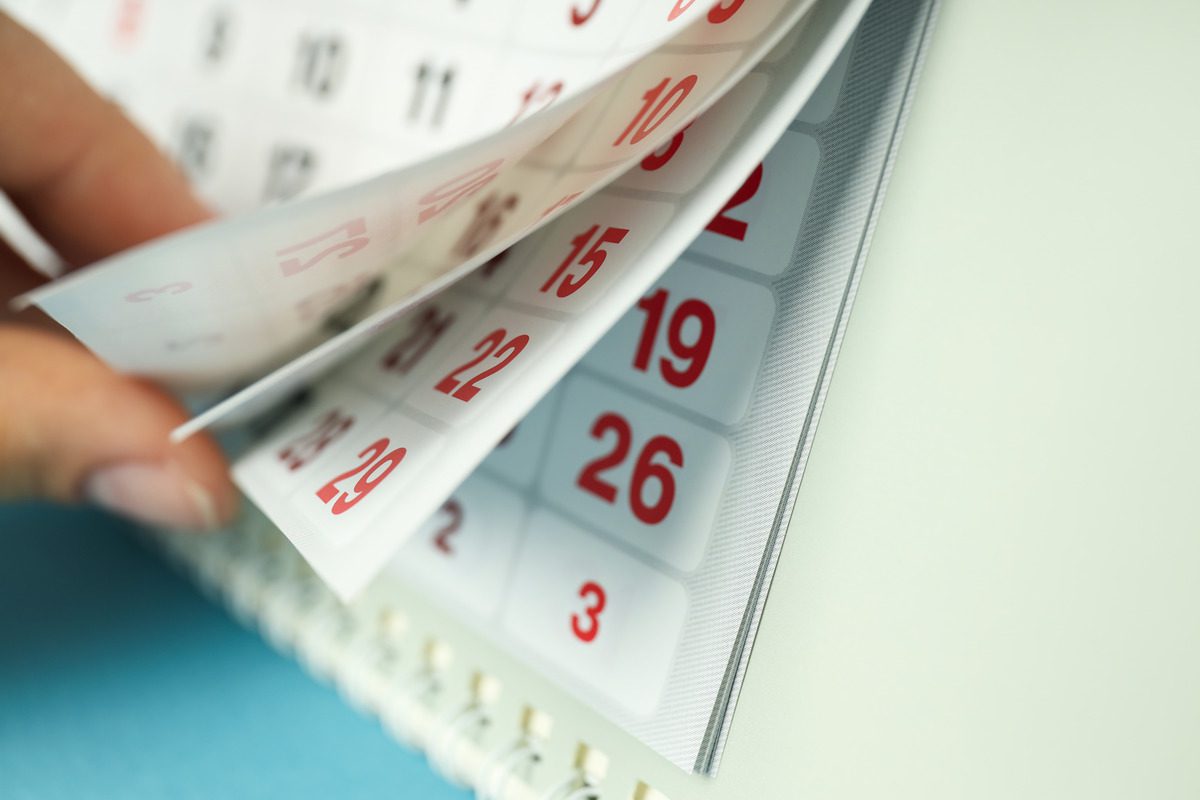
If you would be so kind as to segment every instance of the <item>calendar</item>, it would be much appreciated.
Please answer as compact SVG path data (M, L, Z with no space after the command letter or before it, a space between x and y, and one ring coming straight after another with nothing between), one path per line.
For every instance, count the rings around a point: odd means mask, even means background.
M222 217L91 266L27 295L115 367L216 399L175 434L181 438L213 425L232 431L235 479L256 508L237 530L208 542L169 535L165 545L282 637L299 614L336 620L296 645L362 678L362 659L338 655L377 641L399 586L419 590L686 770L715 772L896 147L932 13L931 2L868 3L857 0L575 0L303 3L22 0L11 11L54 43L96 85L111 94L178 163Z

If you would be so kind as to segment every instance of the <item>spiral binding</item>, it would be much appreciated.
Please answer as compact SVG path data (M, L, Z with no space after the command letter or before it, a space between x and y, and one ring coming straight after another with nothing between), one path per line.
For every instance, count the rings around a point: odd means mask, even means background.
M191 576L211 598L220 600L244 625L257 627L277 649L294 654L316 678L333 683L352 706L378 716L387 731L405 746L424 751L431 767L451 784L474 789L478 800L603 800L596 776L577 765L555 780L532 781L532 775L545 760L544 743L526 730L517 731L513 739L484 751L480 739L495 723L483 701L473 698L449 713L436 714L433 701L445 690L436 665L429 663L402 672L396 638L381 621L362 620L337 602L264 517L244 519L232 530L208 538L166 533L151 533L151 541L167 558Z

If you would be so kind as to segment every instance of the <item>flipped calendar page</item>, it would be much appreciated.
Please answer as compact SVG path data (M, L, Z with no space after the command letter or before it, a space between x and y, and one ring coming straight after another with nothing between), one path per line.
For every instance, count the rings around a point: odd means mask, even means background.
M764 59L718 104L637 163L633 174L590 198L414 313L398 335L388 336L317 385L326 393L313 408L285 423L273 437L235 465L234 476L249 496L282 529L325 582L344 599L357 593L483 459L488 452L620 317L670 264L737 189L775 141L826 71L813 66L830 64L860 16L863 5L824 4L797 34ZM503 208L509 196L502 187L481 202ZM415 251L414 259L445 251L436 241ZM481 287L488 296L483 303L470 298L469 286ZM586 167L581 175L568 171L560 180L592 180ZM581 123L587 129L594 124L586 114Z
M275 399L337 360L348 348L517 240L577 204L670 137L672 127L710 106L810 9L812 0L770 0L714 6L680 0L637 4L607 0L579 19L559 3L511 0L499 5L511 12L535 7L568 21L540 32L542 48L493 42L494 69L475 67L498 111L476 123L484 133L452 149L342 189L209 224L133 249L28 295L112 365L181 388L208 388L279 367L177 432L180 438L250 403ZM219 80L193 63L212 48L209 34L202 55L174 44L218 7L208 4L82 4L84 25L65 30L134 32L128 64L105 38L99 47L110 72L120 72L113 89L139 119L164 114L159 86L179 73L182 85L199 87L183 96L187 103L233 95L225 110L288 123L271 123L271 138L288 140L322 129L311 111L316 107L348 109L341 101L356 84L336 79L328 47L313 55L307 33L293 55L290 42L252 39L236 25L221 29ZM331 6L317 19L318 7L300 6L308 17L290 23L280 4L260 3L247 6L292 34L350 27L344 17L359 15L360 29L384 13L374 5ZM360 125L336 115L322 120L332 128L330 153L367 151ZM266 200L280 183L290 188L305 158L277 160L278 146L269 151ZM403 20L418 34L432 34L463 15L443 10L429 16L407 7ZM580 67L549 44L564 41L567 28L580 49L592 29L604 32ZM359 99L383 96L394 86L390 74L358 70ZM532 59L541 74L581 73L577 82L513 76L501 68ZM479 44L461 24L452 30L467 55ZM232 149L262 155L247 124L246 140ZM86 65L89 39L65 44ZM217 162L223 150L206 143L202 163ZM256 185L256 171L247 163L240 183ZM485 194L505 199L495 207L472 196ZM244 90L220 69L247 78ZM99 7L106 25L92 25ZM511 33L511 19L494 29ZM191 143L184 161L196 161Z
M932 15L932 2L910 0L874 5L832 71L761 163L750 168L685 254L653 285L639 289L630 310L519 424L413 537L356 604L366 620L397 604L398 584L415 585L684 769L715 772L882 194ZM399 443L439 441L458 457L473 443L457 434L517 407L489 405L481 417L461 416L508 367L494 371L470 401L453 402L465 376L454 371L480 351L491 330L536 331L522 346L498 336L518 364L539 330L592 315L572 306L591 283L559 296L564 276L580 281L574 259L605 231L655 221L655 203L674 202L681 210L707 180L689 167L710 148L729 155L727 143L765 129L759 108L783 108L789 50L784 49L713 110L576 213L617 215L566 217L541 238L423 307L408 326L386 335L320 385L315 401L238 471L270 510L291 496L293 512L325 531L323 520L364 510L376 495L355 480L384 489L409 456L393 464ZM368 527L408 528L418 516L410 492L405 503L383 502ZM531 365L514 385L540 385ZM605 298L618 291L626 274L603 284ZM422 474L438 470L436 461L418 461ZM615 260L625 237L605 247ZM341 515L329 513L338 502L350 505ZM731 131L718 120L742 119ZM343 484L335 478L358 467ZM411 435L425 425L427 439Z

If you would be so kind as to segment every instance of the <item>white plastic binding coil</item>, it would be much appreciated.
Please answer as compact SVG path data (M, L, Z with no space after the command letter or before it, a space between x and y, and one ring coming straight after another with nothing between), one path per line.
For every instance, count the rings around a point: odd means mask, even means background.
M553 786L538 799L541 800L600 800L600 794L596 788L588 783L586 777L580 771L569 776L558 784Z
M498 748L485 757L479 771L476 793L477 800L501 800L505 788L519 765L526 760L531 764L540 761L541 755L534 745L525 737L510 746Z
M443 725L443 729L436 739L427 749L427 757L431 766L453 785L464 787L468 784L462 779L454 759L455 752L463 737L474 728L481 728L489 724L489 719L481 706L477 703L471 703L456 713Z
M435 674L427 668L423 668L406 682L397 681L394 692L382 700L380 717L382 722L401 742L414 749L423 750L411 709L420 704L421 698L433 693L437 686Z

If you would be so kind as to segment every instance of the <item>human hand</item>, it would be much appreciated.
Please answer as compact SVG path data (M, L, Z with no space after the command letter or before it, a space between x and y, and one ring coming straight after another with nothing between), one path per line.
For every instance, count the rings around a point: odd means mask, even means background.
M116 374L38 312L6 312L9 299L37 286L42 279L0 238L0 499L35 497L65 502L89 501L146 523L179 528L213 528L233 515L237 501L222 454L212 439L198 435L179 445L169 444L168 432L187 418L182 406L165 392L143 380ZM113 105L97 95L48 46L0 11L0 188L34 227L71 267L86 264L154 237L205 219L210 214L193 196L181 175Z

